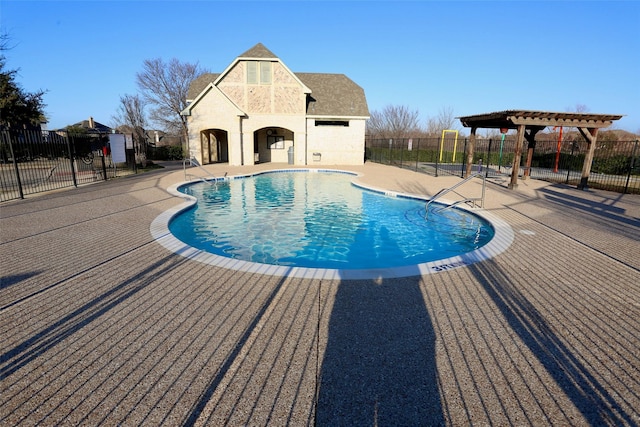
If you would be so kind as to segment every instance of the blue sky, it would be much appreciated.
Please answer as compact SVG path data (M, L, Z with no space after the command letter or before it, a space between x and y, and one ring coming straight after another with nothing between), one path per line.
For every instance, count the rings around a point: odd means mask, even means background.
M613 126L640 134L640 1L284 1L18 1L0 0L0 26L9 34L14 48L6 52L8 68L19 68L18 82L28 91L44 89L50 130L93 117L99 122L110 125L121 95L138 93L135 78L145 59L161 58L196 63L212 72L222 72L236 57L261 42L295 72L344 73L365 90L370 111L379 111L388 105L400 105L419 112L422 124L445 108L460 116L512 109L571 111L578 105L587 106L588 112L626 115Z

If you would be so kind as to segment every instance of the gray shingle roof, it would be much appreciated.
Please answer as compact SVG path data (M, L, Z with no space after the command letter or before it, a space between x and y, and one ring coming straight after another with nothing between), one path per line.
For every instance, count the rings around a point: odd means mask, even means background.
M307 115L334 116L369 116L369 113L364 90L344 74L306 73L295 73L298 78L313 92L308 97Z
M348 117L369 117L369 112L364 90L344 74L310 73L294 73L301 82L313 92L308 96L307 109L307 115L317 116ZM194 80L190 86L188 93L188 99L192 100L197 97L208 84L216 80L221 74L205 73ZM275 55L260 43L253 47L237 58L251 58L278 59Z
M239 58L252 58L273 59L278 59L278 57L270 51L263 45L259 43L244 53L239 56Z
M188 100L192 100L196 98L207 86L218 78L220 74L214 73L204 73L192 81L188 90L187 97Z
M72 126L86 129L90 133L111 133L112 128L103 124L93 120L93 127L91 127L90 120L84 120L74 124Z

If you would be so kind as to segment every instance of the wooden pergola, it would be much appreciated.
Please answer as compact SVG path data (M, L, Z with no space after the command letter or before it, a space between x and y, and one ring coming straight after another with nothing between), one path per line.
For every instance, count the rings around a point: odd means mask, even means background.
M566 113L524 110L508 110L504 111L461 117L459 118L463 126L472 128L467 152L466 175L470 176L472 165L477 128L502 129L505 133L507 129L517 129L517 134L511 179L509 188L516 189L523 143L526 138L528 145L528 152L524 178L528 176L530 170L532 157L535 146L535 135L546 127L576 127L590 145L583 165L581 178L578 189L588 189L587 184L596 145L597 136L599 129L609 127L615 120L619 120L623 115L579 113Z

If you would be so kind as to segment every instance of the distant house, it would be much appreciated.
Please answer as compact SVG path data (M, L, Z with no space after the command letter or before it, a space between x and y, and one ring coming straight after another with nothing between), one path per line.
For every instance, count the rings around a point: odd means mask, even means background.
M102 124L94 120L93 117L89 117L89 119L74 124L69 127L85 129L87 134L99 134L112 133L112 128Z
M140 143L150 147L177 146L181 146L182 142L182 138L179 136L169 134L161 130L143 130L143 132L140 136ZM134 138L138 138L138 135L133 127L126 125L121 125L116 128L116 132L130 135L134 135Z
M276 56L260 43L236 58L221 74L206 73L191 83L188 93L188 107L181 113L187 116L190 154L204 164L216 162L228 162L232 165L251 165L257 162L291 162L296 165L318 165L363 164L364 158L365 121L370 117L363 89L343 74L305 73L294 73Z
M182 142L182 138L178 135L172 135L160 130L149 130L145 132L147 140L150 145L155 147L176 146L181 146Z

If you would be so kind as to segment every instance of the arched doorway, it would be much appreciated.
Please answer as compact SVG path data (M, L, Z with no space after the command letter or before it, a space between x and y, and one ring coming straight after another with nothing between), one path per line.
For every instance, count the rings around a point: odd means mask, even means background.
M228 140L227 131L219 129L208 129L201 131L201 141L202 163L204 164L228 162Z
M263 163L267 162L288 163L288 149L294 145L294 133L288 129L274 126L260 129L254 132L254 159L255 163Z

